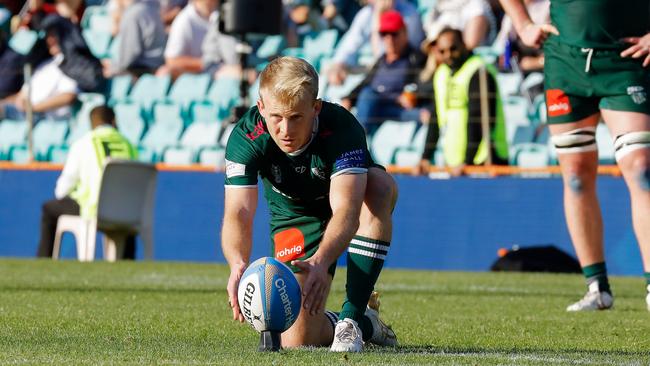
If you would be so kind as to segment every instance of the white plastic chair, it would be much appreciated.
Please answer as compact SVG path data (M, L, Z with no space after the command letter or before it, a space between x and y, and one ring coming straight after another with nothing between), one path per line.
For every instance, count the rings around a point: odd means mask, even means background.
M152 259L154 242L153 233L153 215L157 173L154 165L135 161L113 160L107 163L104 169L99 196L96 219L86 219L78 216L62 215L58 219L52 258L58 259L60 251L61 239L63 232L72 232L75 236L77 247L77 256L80 261L90 261L94 260L97 230L104 232L104 257L108 262L123 257L127 236L139 234L144 245L144 259Z

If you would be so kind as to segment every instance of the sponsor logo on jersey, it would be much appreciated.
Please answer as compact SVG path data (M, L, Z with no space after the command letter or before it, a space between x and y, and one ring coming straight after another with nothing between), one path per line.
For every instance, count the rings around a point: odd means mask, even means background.
M353 168L366 168L366 158L365 149L357 149L342 153L336 158L334 166L335 171Z
M303 166L296 166L298 167L294 167L296 173L301 174L305 173L307 171L307 167Z
M283 262L285 262L302 257L305 253L305 241L303 233L298 228L290 228L275 234L273 239L275 244L275 258Z
M289 328L291 324L293 324L296 315L292 310L291 305L291 301L287 292L285 281L281 278L277 278L274 284L280 295L281 300L283 307L285 315L285 328Z
M259 120L252 132L246 134L246 135L249 139L254 140L258 138L260 136L265 133L264 127L262 121L263 120Z
M226 174L227 178L231 178L245 175L246 166L243 164L234 162L226 159L225 161L226 163Z
M565 115L569 114L572 110L569 98L562 90L558 89L549 89L546 93L547 112L549 116L554 117Z
M627 88L627 93L632 99L636 104L642 104L647 101L646 93L643 87L641 86L631 86Z
M312 167L311 170L312 174L322 180L327 180L327 177L325 173L320 168L316 167Z
M277 183L281 183L282 181L281 169L280 168L278 165L272 164L271 167L271 173L275 182Z

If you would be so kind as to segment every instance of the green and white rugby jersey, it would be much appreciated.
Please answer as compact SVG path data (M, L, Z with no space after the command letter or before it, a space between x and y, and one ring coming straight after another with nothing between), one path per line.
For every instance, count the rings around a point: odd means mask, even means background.
M337 104L324 102L315 124L314 134L310 143L299 155L291 156L281 151L270 136L264 119L256 107L251 108L237 124L229 138L226 149L226 171L225 186L230 187L248 187L257 185L257 176L261 177L271 213L271 226L280 225L284 222L301 216L308 216L327 221L331 215L329 200L330 178L340 174L353 174L366 173L369 166L374 164L367 149L365 132L354 116Z
M643 36L650 30L650 1L646 0L551 0L551 21L558 29L560 36L552 36L549 40L556 40L565 44L578 47L604 49L620 48L625 45L619 40L624 37Z

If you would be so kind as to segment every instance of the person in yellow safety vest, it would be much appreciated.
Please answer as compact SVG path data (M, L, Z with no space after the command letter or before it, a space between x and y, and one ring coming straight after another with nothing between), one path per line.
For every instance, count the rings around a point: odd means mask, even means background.
M461 175L464 165L482 165L488 163L488 151L491 156L491 163L497 165L508 165L508 147L506 136L504 114L496 80L497 70L478 56L471 53L464 45L461 31L445 27L433 42L440 62L433 79L435 109L429 128L420 164L416 170L420 173L427 172L434 158L437 142L442 130L442 150L446 167L452 167L452 175ZM490 152L482 131L480 89L480 68L485 68L490 136Z
M41 228L41 233L37 257L52 257L54 239L58 217L65 214L72 215L79 215L86 218L91 218L97 216L97 205L104 166L108 158L132 160L137 157L137 151L124 136L119 133L115 126L115 115L111 108L104 106L98 106L93 109L90 114L92 130L71 145L63 170L56 183L55 194L56 199L45 202L42 207ZM125 258L134 258L135 250L135 242L134 237L129 237L126 244Z

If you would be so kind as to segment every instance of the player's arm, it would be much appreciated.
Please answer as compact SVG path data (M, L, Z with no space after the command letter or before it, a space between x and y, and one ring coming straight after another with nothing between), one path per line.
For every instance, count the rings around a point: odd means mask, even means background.
M312 257L304 261L293 261L292 264L307 272L308 276L303 286L304 308L311 313L315 314L324 308L328 281L328 269L346 249L358 228L360 212L364 197L367 180L367 174L339 174L332 178L330 186L330 203L332 210L332 216L327 226L318 250Z
M258 193L256 187L245 187L227 186L225 190L225 202L223 224L221 241L222 243L222 251L231 271L227 287L229 302L233 312L233 319L243 322L244 320L239 308L237 295L237 291L240 279L249 262L252 248L252 226L256 208Z
M521 39L527 46L539 48L546 39L549 33L559 35L558 31L552 24L535 24L532 20L524 4L523 0L500 0L501 3L506 13L512 20L514 26Z

